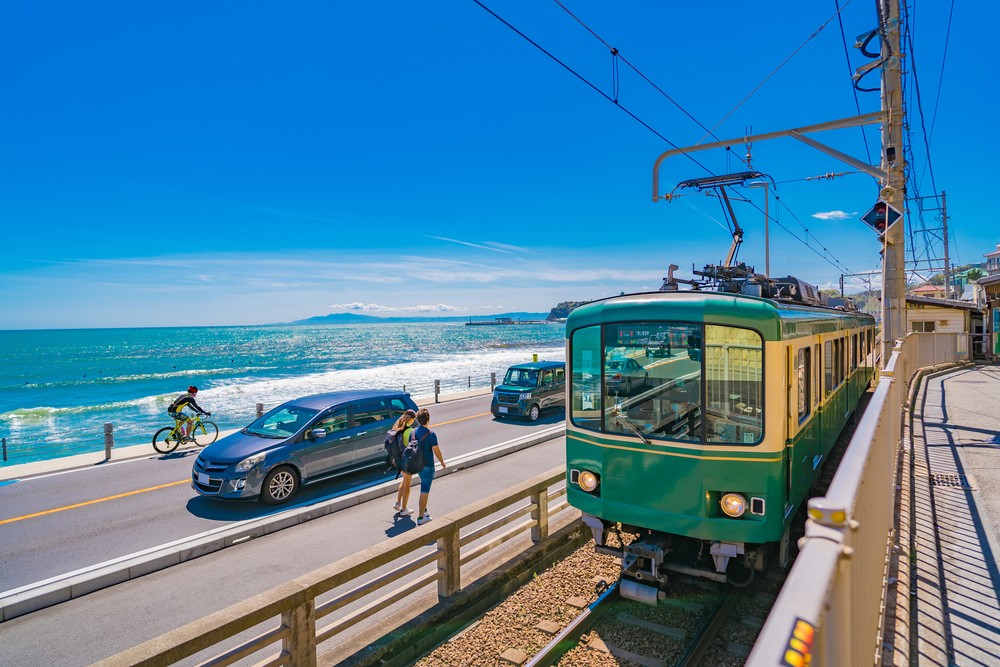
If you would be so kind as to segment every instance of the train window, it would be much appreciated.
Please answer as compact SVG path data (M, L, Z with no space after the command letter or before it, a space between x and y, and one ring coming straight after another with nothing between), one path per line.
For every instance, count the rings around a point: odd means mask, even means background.
M834 377L833 373L834 365L834 356L833 351L834 345L834 341L826 341L824 345L824 359L825 395L829 396L834 386Z
M812 385L812 397L814 406L818 403L820 395L820 389L819 385L821 373L820 372L820 347L817 343L812 349L813 362Z
M763 429L763 349L761 336L751 330L721 326L706 325L705 350L706 398L705 403L705 420L706 440L710 443L727 443L754 444L761 441Z
M858 355L859 351L858 346L858 335L854 334L852 337L852 362L851 369L853 370L857 369L858 365Z
M605 325L603 373L604 379L604 431L633 435L638 431L643 437L702 442L701 423L702 325L661 322L630 322Z
M570 413L573 424L580 427L595 430L601 430L601 335L599 326L590 326L573 331L571 342L571 404Z
M845 351L844 338L840 338L835 341L835 357L836 371L835 386L839 386L843 381L845 364L844 357Z
M797 363L798 399L798 415L800 423L806 419L810 413L811 402L810 398L811 378L811 351L809 347L798 349Z

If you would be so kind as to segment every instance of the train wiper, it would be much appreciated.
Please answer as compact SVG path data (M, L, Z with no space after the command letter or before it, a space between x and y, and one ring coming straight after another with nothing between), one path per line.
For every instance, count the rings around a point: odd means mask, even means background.
M646 444L652 444L629 419L621 410L617 404L611 413L620 420L638 437Z

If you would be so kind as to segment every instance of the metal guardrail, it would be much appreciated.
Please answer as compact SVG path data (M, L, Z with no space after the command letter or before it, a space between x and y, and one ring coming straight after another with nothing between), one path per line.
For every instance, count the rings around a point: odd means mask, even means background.
M0 463L18 464L27 459L38 460L99 451L103 447L108 458L112 447L150 444L153 432L168 424L169 418L164 414L137 423L125 424L108 423L90 428L67 430L57 434L21 439L7 435L3 437L0 452ZM416 399L433 397L437 403L441 396L477 389L495 388L497 381L495 371L488 375L472 376L447 380L425 380L402 385L402 390L409 392ZM236 415L217 416L210 419L222 430L244 427L262 414L263 405L258 403L247 407Z
M153 666L169 665L214 647L259 624L280 616L280 625L201 662L198 667L225 667L281 641L281 651L260 663L258 667L290 666L295 667L315 666L317 657L316 647L380 611L437 581L438 596L449 597L461 590L461 567L529 529L534 543L548 539L550 517L570 507L566 499L550 508L549 504L566 494L565 487L549 493L549 488L565 480L565 467L559 467L422 526L376 545L97 663L92 667ZM318 621L436 562L437 569L411 580L389 593L347 613L340 614L333 623L321 628ZM318 605L317 597L363 578L364 582ZM496 518L475 530L462 531L527 499L530 503ZM398 564L402 559L436 541L436 550ZM495 532L529 514L529 518L494 536ZM396 566L371 578L364 576L391 564Z
M919 369L969 359L967 334L943 333L912 333L896 343L888 363L879 376L879 382L825 496L809 500L805 536L800 542L800 552L746 664L750 667L777 667L781 665L842 666L876 665L880 662L885 599L890 551L893 540L896 463L901 434L903 408L910 379Z

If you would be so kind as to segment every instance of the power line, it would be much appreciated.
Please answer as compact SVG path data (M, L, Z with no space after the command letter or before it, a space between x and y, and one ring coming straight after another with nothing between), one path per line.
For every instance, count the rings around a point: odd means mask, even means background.
M682 150L672 142L639 118L634 114L623 107L623 106L610 96L605 93L592 83L567 65L543 48L501 17L487 7L479 0L472 0L477 4L516 33L564 68L606 99L615 105L645 127L667 143L676 150ZM782 229L789 233L791 237L797 240L823 259L839 270L846 269L849 271L846 266L839 262L814 235L812 235L784 203L776 196L776 200L793 216L806 231L806 239L810 236L818 242L823 249L825 254L819 252L806 241L801 240L786 227L780 223L777 219L767 215L766 217ZM714 176L714 172L696 160L689 154L683 151L680 151L689 159L710 174ZM819 31L834 17L831 17L826 23L814 32L812 36L803 43L802 47L820 32ZM751 201L747 202L763 214L764 212L761 208ZM836 263L830 261L826 254L830 255ZM848 0L844 7L846 7L852 0ZM795 55L794 52L790 58ZM591 32L597 36L596 33Z
M712 133L704 125L659 87L641 72L618 52L618 50L612 47L593 30L578 17L574 14L558 0L553 0L582 26L596 38L642 78L700 127L711 135Z
M727 119L761 87L803 48L825 28L827 24L840 14L840 12L850 4L853 0L847 0L843 8L838 8L837 12L812 33L802 44L743 99L698 142L699 144L706 138Z
M639 118L574 70L525 35L478 0L472 0L478 5L560 65L606 99L674 148L680 151L679 147ZM681 151L686 157L710 174L713 172L699 162L689 154Z
M839 0L835 0L835 4L837 8L837 16L840 28L845 56L849 73L853 78L853 69L851 65L848 49L847 48L846 37L840 12ZM859 126L865 145L868 162L871 163L871 155L867 140L867 135L863 126ZM858 115L861 115L857 89L852 83L852 89Z
M952 0L950 9L945 42L938 88L933 111L932 118L931 128L928 140L932 140L936 120L936 116L942 87L947 53L953 14L955 2Z

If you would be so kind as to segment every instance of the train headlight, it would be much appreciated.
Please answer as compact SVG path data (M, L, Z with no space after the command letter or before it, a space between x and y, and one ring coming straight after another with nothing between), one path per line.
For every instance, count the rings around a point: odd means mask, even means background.
M747 504L746 500L741 494L735 493L728 493L723 496L720 503L723 511L728 516L736 518L744 514L747 508Z
M597 487L599 483L599 480L596 474L589 471L582 471L579 475L578 482L579 486L586 492L593 492Z

